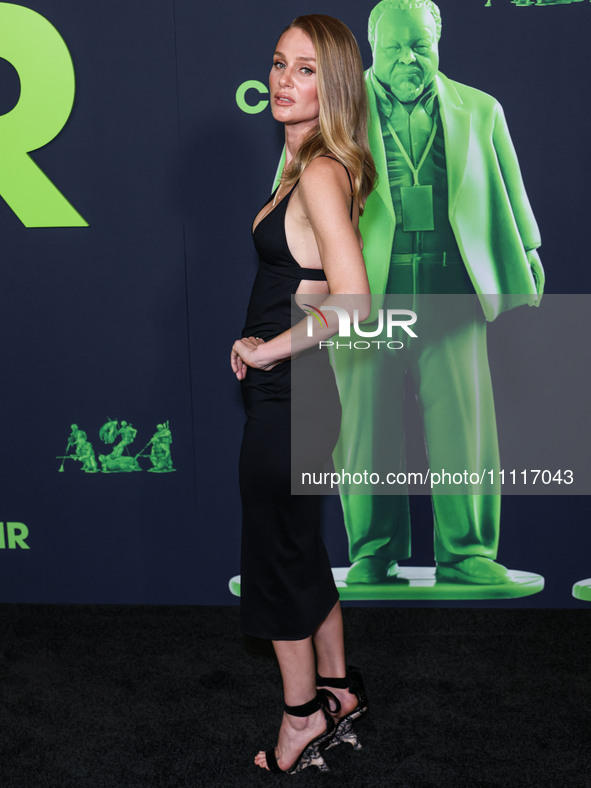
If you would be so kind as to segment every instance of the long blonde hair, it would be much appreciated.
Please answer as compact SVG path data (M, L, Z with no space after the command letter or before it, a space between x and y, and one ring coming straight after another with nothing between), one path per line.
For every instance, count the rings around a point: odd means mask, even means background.
M298 180L306 166L315 158L328 153L346 166L352 177L353 185L353 196L362 210L366 200L373 187L376 176L375 166L370 151L367 133L368 105L361 58L357 42L348 27L341 21L328 15L312 14L296 17L281 34L297 27L310 37L315 50L317 70L317 89L319 104L319 125L309 133L283 174L283 182L290 187Z

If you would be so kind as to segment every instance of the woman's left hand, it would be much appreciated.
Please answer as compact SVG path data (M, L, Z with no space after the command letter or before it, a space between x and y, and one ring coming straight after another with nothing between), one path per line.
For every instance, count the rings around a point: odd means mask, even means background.
M257 350L261 344L266 344L263 339L256 337L245 337L235 342L232 348L231 355L231 366L238 380L243 380L246 375L247 367L269 370L275 366L278 362L270 362L262 358L260 354L257 355Z

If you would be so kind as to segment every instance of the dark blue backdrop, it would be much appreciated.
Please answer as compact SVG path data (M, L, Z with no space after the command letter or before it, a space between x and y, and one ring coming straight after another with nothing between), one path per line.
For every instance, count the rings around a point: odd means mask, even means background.
M14 602L235 603L227 589L228 578L239 571L240 513L236 467L243 420L238 388L229 367L229 348L240 332L256 263L249 236L253 215L268 195L282 144L281 131L268 112L244 114L235 103L236 88L249 78L266 82L277 33L298 13L321 12L341 17L357 35L366 66L372 62L365 28L372 3L335 0L286 8L270 0L206 5L189 0L110 0L85 5L72 0L33 0L25 4L50 20L66 41L74 62L78 90L72 115L60 136L32 156L91 225L87 228L26 229L1 200L0 209L4 254L0 272L3 330L0 348L3 385L0 522L18 521L29 527L28 550L0 550L0 600ZM548 292L590 292L591 274L586 263L589 115L586 100L590 4L519 8L503 0L486 9L479 0L442 0L441 71L491 94L503 103L542 236ZM546 592L517 603L522 606L571 606L571 583L591 574L588 497L505 497L499 558L508 565L546 575ZM98 430L107 418L127 419L138 429L137 452L163 420L170 419L176 474L85 474L71 461L60 474L55 456L63 453L72 421L83 427L99 452ZM413 564L432 563L432 529L428 499L415 500ZM326 535L334 566L347 564L347 543L336 497L328 501ZM14 69L0 60L0 111L9 111L19 94Z

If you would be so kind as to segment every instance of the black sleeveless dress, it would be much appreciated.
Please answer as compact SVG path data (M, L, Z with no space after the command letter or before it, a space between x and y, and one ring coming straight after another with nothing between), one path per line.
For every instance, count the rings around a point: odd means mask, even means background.
M240 484L243 512L241 567L241 622L244 632L254 636L277 640L300 640L312 635L339 599L321 532L322 495L291 495L292 458L291 453L291 363L288 359L268 371L249 368L241 385L247 418L240 457ZM296 185L256 226L252 237L259 257L259 266L251 294L243 335L271 339L292 326L292 297L302 280L326 280L323 270L302 268L289 251L285 231L285 213ZM298 374L297 422L306 434L298 437L298 446L314 446L314 456L296 460L306 470L317 470L319 457L328 461L338 439L341 412L336 384L326 351L315 350L309 354L310 369L302 382ZM297 320L306 316L295 306ZM318 396L323 398L322 406L318 408Z

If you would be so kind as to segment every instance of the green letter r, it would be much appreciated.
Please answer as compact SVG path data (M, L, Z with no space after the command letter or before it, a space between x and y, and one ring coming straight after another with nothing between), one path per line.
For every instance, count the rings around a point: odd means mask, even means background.
M13 109L0 117L0 194L26 227L76 227L89 226L86 222L29 156L28 152L40 148L56 137L66 123L73 105L75 86L73 63L66 45L58 32L44 17L30 9L12 3L0 2L0 56L11 63L19 75L21 89L19 101Z

